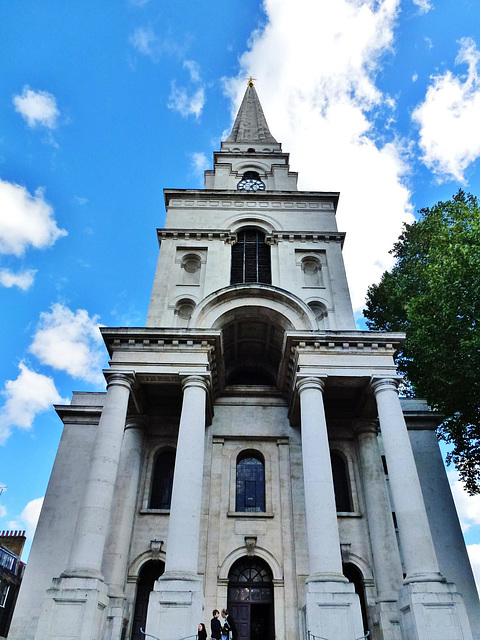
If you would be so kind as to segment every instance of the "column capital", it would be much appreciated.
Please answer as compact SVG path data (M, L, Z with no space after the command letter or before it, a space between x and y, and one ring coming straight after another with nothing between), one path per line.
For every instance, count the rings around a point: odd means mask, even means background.
M130 415L126 417L125 427L125 431L129 429L137 429L141 431L144 431L146 424L146 420L144 416L140 415L136 416L136 415L132 416Z
M135 379L135 373L132 371L124 371L126 372L111 370L105 370L103 372L107 382L107 389L112 386L116 385L121 386L126 386L130 391L133 387Z
M377 420L364 420L355 422L354 427L354 431L356 435L368 434L372 435L377 436L379 429Z
M185 373L187 374L180 374L182 387L183 392L186 388L193 387L197 387L202 388L206 393L210 387L210 376L206 375L192 374Z
M376 395L379 391L390 390L394 391L398 394L398 388L402 378L401 376L392 376L386 377L372 376L370 380L369 387L374 393Z
M304 377L297 379L296 384L296 388L299 393L300 394L307 389L315 389L323 392L325 385L326 375L320 375L318 376L312 376Z

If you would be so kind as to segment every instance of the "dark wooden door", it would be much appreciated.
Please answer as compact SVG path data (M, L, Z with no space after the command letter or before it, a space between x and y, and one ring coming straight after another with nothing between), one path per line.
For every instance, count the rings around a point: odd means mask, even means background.
M245 557L239 560L233 565L229 575L228 602L228 609L236 624L238 635L238 640L275 640L273 605L273 588L271 572L267 565L258 558Z
M142 568L140 572L136 598L134 615L132 629L131 640L144 640L145 636L140 631L140 629L145 629L148 605L150 593L153 589L154 583L164 572L164 563L160 561L148 561Z

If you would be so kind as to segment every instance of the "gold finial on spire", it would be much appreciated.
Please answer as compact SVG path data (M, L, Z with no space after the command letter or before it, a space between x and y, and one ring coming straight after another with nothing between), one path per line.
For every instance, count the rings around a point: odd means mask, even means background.
M250 76L247 84L248 84L249 87L253 87L254 86L254 82L256 79L251 76Z

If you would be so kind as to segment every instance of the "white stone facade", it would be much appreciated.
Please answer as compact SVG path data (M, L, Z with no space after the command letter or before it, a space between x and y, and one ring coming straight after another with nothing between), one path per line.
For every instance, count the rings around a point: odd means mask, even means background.
M288 158L270 133L253 86L249 85L233 131L214 158L214 170L206 172L204 190L165 190L166 228L158 230L160 252L146 327L101 330L111 358L106 393L75 393L71 405L56 408L65 425L9 636L16 640L139 640L145 632L162 640L177 640L195 635L199 621L208 627L212 609L228 607L237 622L239 640L302 640L309 635L330 640L354 640L368 634L374 640L480 640L480 607L469 562L435 436L436 418L421 400L399 400L394 355L403 335L356 331L341 252L344 235L336 227L337 193L299 192Z

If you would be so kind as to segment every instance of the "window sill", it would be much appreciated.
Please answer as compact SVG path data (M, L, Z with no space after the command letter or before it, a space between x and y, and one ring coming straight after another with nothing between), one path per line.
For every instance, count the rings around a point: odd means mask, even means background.
M170 509L140 509L140 514L153 515L169 515L170 513Z
M349 517L358 518L362 517L362 514L359 512L337 512L337 517Z
M273 518L274 516L273 512L245 512L227 511L227 517L244 518L258 518L262 519L269 518Z

